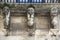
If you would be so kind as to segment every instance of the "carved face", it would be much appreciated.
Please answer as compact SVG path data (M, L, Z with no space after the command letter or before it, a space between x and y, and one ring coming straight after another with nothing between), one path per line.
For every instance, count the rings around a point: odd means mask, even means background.
M56 15L58 14L58 8L57 7L53 7L51 10L51 15L55 16Z
M3 8L3 12L6 14L8 14L9 10L9 8L7 6Z
M28 12L29 14L33 14L34 12L34 8L28 8Z

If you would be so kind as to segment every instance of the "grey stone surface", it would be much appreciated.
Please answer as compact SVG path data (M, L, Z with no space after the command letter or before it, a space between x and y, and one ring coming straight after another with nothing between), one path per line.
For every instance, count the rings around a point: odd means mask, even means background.
M0 40L34 40L34 37L29 37L17 36L12 36L4 37L6 36L2 36L1 35Z

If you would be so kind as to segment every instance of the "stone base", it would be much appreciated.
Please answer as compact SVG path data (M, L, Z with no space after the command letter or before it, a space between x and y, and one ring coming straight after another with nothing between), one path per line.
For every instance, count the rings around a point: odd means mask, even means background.
M3 30L0 30L0 36L5 36L7 33L5 29L1 29Z
M57 29L50 29L49 34L50 35L57 35L57 34L59 30Z

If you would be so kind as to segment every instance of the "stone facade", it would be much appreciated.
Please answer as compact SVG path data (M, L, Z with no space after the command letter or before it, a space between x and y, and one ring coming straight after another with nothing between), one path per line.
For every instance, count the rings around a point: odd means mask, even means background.
M50 24L51 21L50 21L50 15L49 14L50 14L50 9L55 6L58 6L58 8L60 8L59 4L42 4L41 6L40 4L33 4L35 6L35 27L36 27L36 33L34 33L35 35L34 37L36 36L36 37L38 37L37 39L39 38L40 39L44 40L44 39L47 39L50 40L50 39L53 40L53 39L55 40L56 38L60 38L60 37L58 37L60 35L60 33L58 29L51 29L51 24ZM21 35L22 34L22 35L28 34L28 32L25 31L29 28L27 28L27 17L26 17L26 13L25 13L27 9L27 7L29 4L26 5L26 4L21 5L23 4L15 5L15 8L13 8L11 9L11 20L10 21L12 22L10 23L10 35ZM2 21L4 19L0 18L1 21L1 23L0 23L1 25L0 26L2 26L2 29L4 26ZM59 20L60 20L60 14L58 15L59 16ZM60 26L60 21L59 21L59 26ZM0 17L3 17L3 16L0 16ZM18 15L16 15L17 13ZM56 37L56 35L58 36ZM14 13L16 13L14 14ZM59 28L60 29L60 27ZM55 34L53 35L53 34ZM45 38L43 39L43 38ZM21 32L22 31L22 32ZM58 34L59 34L59 35ZM44 36L45 36L45 37ZM41 38L42 37L42 38Z

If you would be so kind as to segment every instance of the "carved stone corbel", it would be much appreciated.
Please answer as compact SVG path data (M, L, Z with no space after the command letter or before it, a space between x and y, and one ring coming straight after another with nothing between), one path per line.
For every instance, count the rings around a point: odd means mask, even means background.
M51 19L52 21L51 22L56 30L58 27L58 8L56 7L52 7L51 10Z

